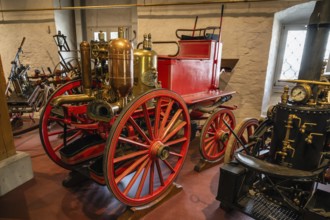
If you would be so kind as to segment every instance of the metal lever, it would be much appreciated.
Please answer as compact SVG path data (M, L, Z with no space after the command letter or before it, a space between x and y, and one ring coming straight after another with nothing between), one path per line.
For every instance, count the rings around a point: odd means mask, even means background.
M227 123L224 119L222 119L227 128L229 129L236 139L242 146L247 155L250 155L250 153L238 136L233 130Z

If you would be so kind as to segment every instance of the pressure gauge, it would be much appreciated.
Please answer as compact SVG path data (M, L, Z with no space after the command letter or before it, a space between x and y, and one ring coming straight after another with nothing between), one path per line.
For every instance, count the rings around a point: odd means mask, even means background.
M305 84L299 84L292 88L291 93L291 97L292 101L299 103L303 103L308 101L311 95L311 87L309 85Z

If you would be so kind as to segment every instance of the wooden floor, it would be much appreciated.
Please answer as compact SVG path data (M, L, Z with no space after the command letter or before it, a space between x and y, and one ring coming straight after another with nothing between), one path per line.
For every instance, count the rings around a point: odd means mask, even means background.
M106 186L101 186L89 180L82 183L79 186L71 188L66 188L62 186L62 182L68 175L69 171L63 169L54 164L45 153L40 142L38 129L14 138L17 151L22 151L31 155L34 174L34 178L0 198L0 219L45 219L49 220L54 219L77 219L81 220L86 219L116 219L128 208L115 199L108 190ZM251 219L243 214L235 212L228 214L219 208L219 203L216 199L219 177L219 165L199 173L193 170L200 158L198 147L198 137L192 143L190 147L188 156L176 182L182 186L183 190L158 207L142 218L146 220L181 219L230 219L234 220L245 219Z

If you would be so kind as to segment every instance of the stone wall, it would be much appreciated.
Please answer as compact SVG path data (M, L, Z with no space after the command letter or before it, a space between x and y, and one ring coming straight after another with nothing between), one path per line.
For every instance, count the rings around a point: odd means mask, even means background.
M262 100L263 96L269 49L272 33L272 29L274 13L297 3L280 1L276 2L251 3L245 3L225 4L222 33L223 50L222 55L223 58L235 58L239 60L233 72L231 73L226 73L226 79L231 78L224 90L233 90L237 92L228 104L232 105L236 105L240 108L234 111L238 122L247 117L260 117ZM175 30L181 28L193 28L196 15L199 16L197 28L209 26L219 26L221 4L207 4L205 5L199 5L138 7L138 26L139 40L141 40L143 33L152 33L154 40L177 40L175 36ZM161 54L167 54L164 47L160 48L158 47L154 49ZM156 1L137 1L141 3L152 4ZM157 3L163 2L170 3L176 1L157 1Z
M30 64L32 72L35 68L39 68L43 67L47 72L47 67L53 69L59 61L56 46L53 39L53 35L56 34L54 18L54 11L34 11L30 12L5 12L0 14L0 52L2 59L6 77L10 74L11 63L24 36L26 39L23 48L23 53L20 58L23 64ZM2 10L15 9L38 8L53 8L52 1L34 0L17 0L13 1L2 1Z

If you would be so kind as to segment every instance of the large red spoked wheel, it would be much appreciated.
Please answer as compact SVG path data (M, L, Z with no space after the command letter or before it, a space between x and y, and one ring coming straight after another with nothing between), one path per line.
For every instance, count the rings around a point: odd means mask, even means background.
M204 125L202 129L200 140L200 147L199 145L200 152L203 158L204 159L211 162L215 162L221 159L222 156L224 155L228 140L231 133L227 126L225 125L224 120L232 129L235 127L236 123L234 115L231 110L227 109L220 109L215 112L206 120Z
M259 125L259 121L255 118L245 118L234 130L235 134L236 134L244 145L248 144L249 139L249 136L253 135L256 129ZM225 157L224 161L225 163L229 163L233 158L235 151L239 149L241 145L235 137L234 135L231 135L228 141L227 148L225 153Z
M148 92L136 98L127 105L122 111L111 129L106 145L104 163L104 167L106 183L109 189L120 201L130 206L141 206L153 202L163 194L171 185L179 173L182 167L187 153L190 140L190 120L188 110L184 101L179 95L171 91L163 89L157 89Z
M70 169L69 165L63 162L60 156L59 150L64 147L64 139L65 135L67 136L66 141L67 144L76 139L82 136L82 132L78 130L70 128L70 126L67 127L67 129L64 129L63 111L61 107L54 107L50 104L53 99L58 96L63 95L78 94L82 92L81 85L81 80L76 80L67 83L58 88L51 96L47 102L40 116L39 129L40 138L44 149L47 154L55 163L64 168ZM82 121L84 117L80 117L77 114L77 121Z

